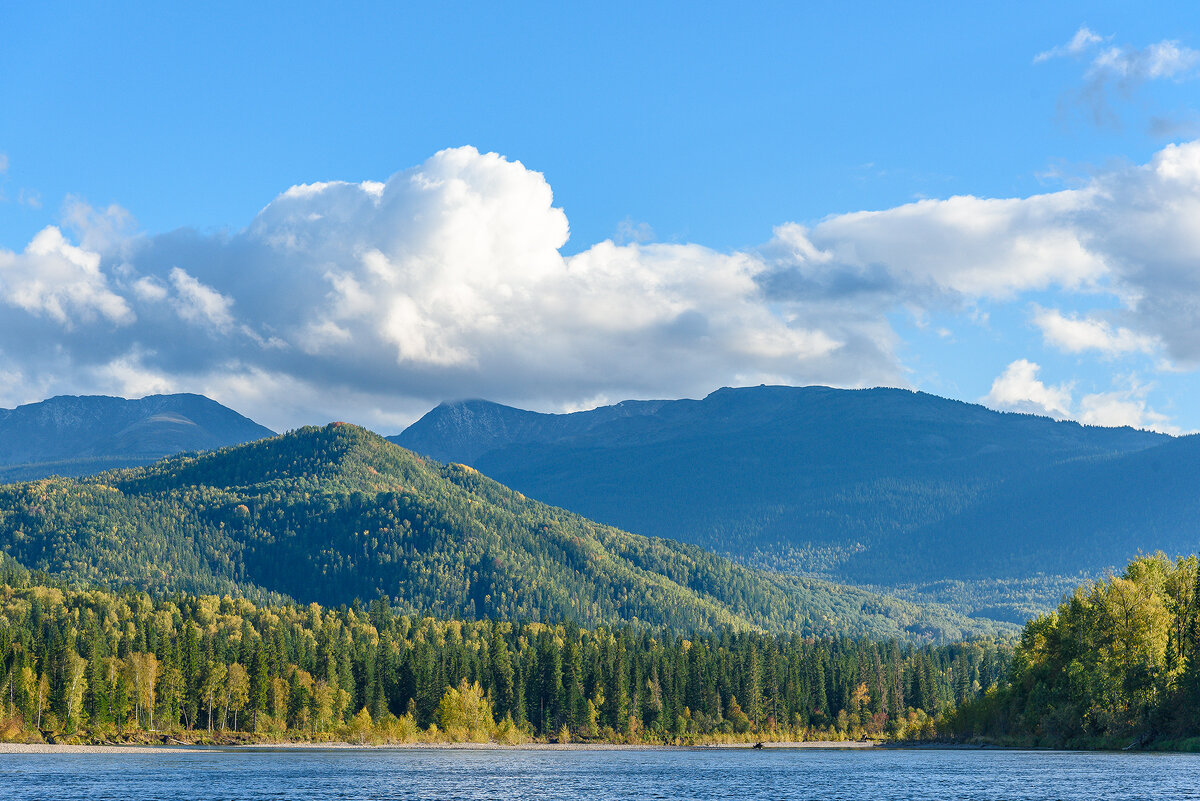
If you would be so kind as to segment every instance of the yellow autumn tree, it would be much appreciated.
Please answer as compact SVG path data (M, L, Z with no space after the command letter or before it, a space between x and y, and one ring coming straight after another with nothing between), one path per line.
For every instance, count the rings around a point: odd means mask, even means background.
M492 705L478 682L468 684L464 678L457 687L450 687L443 696L437 711L437 719L441 728L452 739L479 742L487 741L495 727Z
M365 744L373 733L373 722L369 712L364 706L350 721L346 738L348 742L360 744Z
M148 719L148 728L154 729L153 715L155 698L155 686L158 674L158 659L153 653L141 653L135 652L129 654L126 664L126 672L132 690L135 703L135 715L139 722L144 710Z
M239 712L244 709L249 700L249 677L247 671L241 664L234 662L229 666L226 683L226 708L234 712L234 728L237 729L237 717Z
M64 684L66 700L66 726L69 731L74 731L80 728L83 721L83 697L87 688L86 671L88 660L84 659L72 649L67 652L64 668Z

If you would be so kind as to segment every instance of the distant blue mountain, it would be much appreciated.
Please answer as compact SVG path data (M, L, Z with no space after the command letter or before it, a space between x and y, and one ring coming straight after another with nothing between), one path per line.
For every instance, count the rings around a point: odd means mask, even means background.
M1074 459L1013 476L984 490L971 505L911 533L897 533L879 544L884 552L904 554L900 564L878 565L863 552L847 559L847 573L877 579L919 576L930 563L946 562L962 566L960 577L1030 574L1120 567L1119 557L1162 550L1175 557L1200 551L1200 435L1172 439L1149 449Z
M272 436L275 432L204 396L192 394L153 395L135 400L104 396L60 396L8 410L0 410L0 481L28 480L52 475L77 476L112 468L143 465L174 453L215 449Z
M1042 574L1075 575L1125 563L1137 550L1195 551L1200 544L1187 517L1196 511L1200 442L1127 428L1092 427L1030 415L995 412L982 406L904 390L766 386L718 390L702 400L633 401L572 414L540 414L478 400L441 404L392 440L442 462L462 462L532 497L631 531L698 544L758 564L888 586L973 579L1032 579Z

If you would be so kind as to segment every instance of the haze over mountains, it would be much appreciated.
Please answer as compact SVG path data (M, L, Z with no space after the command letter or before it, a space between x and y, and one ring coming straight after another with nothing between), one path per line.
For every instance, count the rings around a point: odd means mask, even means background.
M444 461L460 461L535 498L632 531L689 542L756 564L918 592L916 596L960 601L963 608L1015 620L1056 603L1060 592L1086 574L1124 563L1140 550L1186 553L1198 547L1200 440L1122 428L1091 427L1036 416L996 412L981 406L898 389L846 390L765 386L717 391L702 400L637 401L566 415L537 414L479 400L440 405L393 440Z
M111 468L148 464L168 455L186 451L210 450L272 436L274 432L204 396L192 394L151 395L135 400L104 396L61 396L11 409L0 410L0 481L28 480L55 474L71 476L84 475Z

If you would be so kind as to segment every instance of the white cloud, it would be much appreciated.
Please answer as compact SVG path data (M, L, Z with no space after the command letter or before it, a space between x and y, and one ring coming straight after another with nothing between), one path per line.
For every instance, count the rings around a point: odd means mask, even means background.
M697 395L724 384L825 381L853 386L903 382L891 351L896 339L886 321L870 310L844 309L830 298L768 299L760 281L772 265L756 252L723 253L697 245L600 242L568 258L561 253L570 229L544 177L514 161L468 148L446 150L382 183L317 182L283 191L241 233L210 236L184 230L158 236L135 235L130 219L113 208L99 212L75 202L66 211L78 235L95 249L74 248L137 323L119 336L83 331L54 351L41 349L42 371L91 377L64 391L172 386L199 391L208 386L256 405L245 410L278 428L341 412L348 397L375 419L394 419L396 408L425 408L444 398L483 396L545 408L563 408L597 396ZM301 419L287 418L280 403L263 401L223 375L251 376L283 388L310 411ZM202 328L204 337L186 334L181 325Z
M1083 75L1083 86L1076 92L1067 92L1063 98L1063 106L1081 105L1089 110L1093 121L1098 125L1120 125L1120 118L1111 105L1113 98L1128 99L1139 86L1147 82L1166 80L1182 81L1198 77L1197 68L1200 64L1200 52L1175 40L1163 40L1140 48L1126 45L1112 45L1096 48L1112 37L1102 37L1083 25L1069 42L1038 54L1034 58L1034 64L1060 57L1077 57L1094 52ZM1154 131L1170 130L1181 123L1156 115L1151 118L1149 126Z
M1147 388L1135 385L1127 389L1086 395L1081 399L1077 419L1084 424L1115 427L1126 426L1142 429L1147 429L1175 435L1182 433L1179 427L1172 425L1168 417L1149 408L1145 395Z
M1034 323L1041 330L1045 343L1068 353L1080 353L1093 350L1110 357L1138 352L1151 354L1159 346L1155 337L1138 333L1124 327L1113 328L1108 322L1093 317L1065 316L1059 309L1045 309L1035 306Z
M806 232L793 224L776 229L776 238L791 245L807 269L826 273L867 275L874 269L884 269L891 283L912 292L938 292L978 298L1009 298L1019 292L1053 286L1076 289L1093 285L1105 278L1108 269L1102 255L1090 249L1072 218L1093 200L1089 191L1071 190L1019 199L994 199L958 196L943 200L924 200L882 211L858 212L829 217Z
M1186 77L1200 62L1200 51L1189 48L1173 40L1165 40L1140 49L1124 47L1111 47L1104 50L1093 60L1089 72L1090 77L1107 79L1112 78L1123 81L1140 81Z
M0 349L17 362L1 368L62 392L91 391L98 386L161 386L227 393L217 400L246 399L245 411L278 429L335 415L380 422L448 398L479 396L544 409L572 408L595 397L696 396L724 384L779 382L855 386L908 383L891 315L924 322L955 311L984 326L990 305L1051 293L1055 307L1033 315L1048 345L1070 352L1126 359L1167 358L1182 370L1200 364L1200 272L1200 142L1164 147L1149 164L1103 172L1076 189L1017 198L954 197L829 217L807 225L784 223L759 249L723 252L697 245L603 241L564 257L570 227L544 176L515 161L465 148L446 150L382 183L321 182L295 187L276 196L242 231L206 235L187 229L154 236L138 234L124 211L70 204L66 215L81 244L71 244L57 227L41 233L21 255L0 250L0 300L22 312L0 316ZM1067 416L1074 410L1069 383L1049 386L1037 380L1037 364L1020 360L996 381L989 403ZM1072 294L1084 295L1090 309L1102 295L1117 307L1101 317L1072 311ZM287 404L273 403L246 389L258 380L289 393Z
M1049 386L1037 379L1041 366L1023 358L1009 364L1003 373L995 379L988 395L983 399L984 403L996 409L1065 418L1071 416L1072 398L1071 386L1067 384Z
M176 292L171 300L181 319L191 323L210 326L221 332L228 332L234 322L231 310L234 300L205 285L178 267L172 267L169 273L169 279ZM149 277L138 280L136 286L143 298L151 300L162 286Z
M0 176L6 175L8 171L10 162L9 161L9 157L4 153L0 153Z
M1105 41L1105 38L1092 31L1086 26L1081 26L1074 35L1067 43L1059 45L1035 55L1034 63L1039 63L1051 59L1064 56L1077 56L1085 52L1095 45Z
M147 395L169 393L173 391L175 382L174 378L159 371L146 368L144 364L145 354L138 349L129 352L91 370L92 380L106 391L122 397L143 397Z
M1010 300L1031 291L1103 294L1116 298L1121 306L1112 314L1122 324L1108 330L1110 348L1128 353L1146 350L1152 340L1160 342L1171 358L1189 367L1200 365L1200 330L1194 322L1200 315L1200 224L1200 141L1163 147L1147 165L1120 168L1097 176L1081 188L1021 198L995 200L967 196L923 201L881 211L836 215L808 228L789 224L777 228L775 239L763 250L771 263L767 285L778 296L819 294L880 304L890 310L903 303L924 308L967 308L982 300ZM1056 329L1065 341L1068 325Z
M1118 377L1114 383L1121 385L1115 390L1084 395L1076 408L1073 399L1073 386L1069 383L1048 385L1039 380L1040 365L1020 358L1009 364L1001 375L997 377L983 403L999 410L1038 414L1061 419L1072 418L1086 425L1114 427L1128 426L1171 434L1181 434L1180 428L1172 424L1169 417L1150 408L1147 399L1151 386L1140 383L1134 375Z
M631 217L626 217L618 223L614 241L618 244L636 243L640 244L652 241L656 237L650 223L634 221Z
M0 349L0 408L12 408L23 404L40 401L52 395L54 383L52 378L44 375L32 374L24 370L18 360Z
M0 301L35 315L44 315L67 327L101 318L113 323L130 324L135 318L126 300L113 291L100 268L101 255L69 244L58 227L50 226L38 233L21 254L0 250Z
M167 298L169 291L160 281L152 277L144 276L132 282L131 287L136 298L149 303L159 303Z
M116 251L133 236L134 222L132 215L125 209L114 203L103 209L96 209L80 199L70 195L63 206L62 219L64 227L75 234L82 248L91 251L102 251L111 254Z

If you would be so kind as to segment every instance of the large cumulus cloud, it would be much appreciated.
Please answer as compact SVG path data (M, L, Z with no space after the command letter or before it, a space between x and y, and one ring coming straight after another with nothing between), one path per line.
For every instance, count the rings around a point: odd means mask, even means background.
M758 283L767 263L752 253L719 253L701 246L602 242L570 258L561 255L570 227L543 176L513 161L465 147L440 152L418 167L398 173L384 183L321 183L292 187L268 204L245 229L228 236L184 230L156 236L92 236L87 213L76 215L78 237L97 244L94 252L69 244L56 227L43 231L25 253L0 253L0 298L13 309L3 340L9 371L74 377L70 391L135 391L173 386L211 392L279 426L336 415L401 420L444 398L481 395L550 408L634 395L698 393L723 383L830 380L852 384L894 379L885 326L873 332L846 329L838 315L797 314L793 303L773 304ZM11 347L18 339L44 343L27 350ZM42 265L53 256L53 273Z
M57 227L46 228L22 251L0 252L0 373L8 378L6 403L35 399L51 392L192 390L208 393L279 428L338 416L394 428L444 398L479 396L551 410L628 397L697 395L727 383L905 384L890 314L963 309L982 302L1019 302L1024 293L1054 290L1071 297L1115 298L1105 313L1037 307L1031 323L1045 326L1048 345L1087 351L1082 334L1123 354L1161 354L1186 367L1200 361L1200 337L1192 324L1200 298L1200 144L1166 147L1150 164L1108 172L1078 189L1013 199L958 197L827 218L810 225L784 224L759 248L723 253L699 245L600 242L570 257L562 254L570 226L543 176L514 161L468 147L446 150L384 182L317 183L293 187L270 202L243 230L212 235L186 229L159 235L132 235L115 217L77 208L69 215L74 241Z
M1200 365L1200 196L1200 141L1166 146L1148 164L1125 167L1097 175L1080 188L1016 199L991 199L968 196L918 202L883 211L851 213L827 218L809 229L790 224L777 230L776 241L790 242L797 259L776 269L772 278L781 294L793 285L801 296L821 287L870 300L929 308L1021 299L1026 293L1053 290L1063 297L1102 309L1079 313L1033 306L1033 320L1049 345L1072 354L1091 349L1109 355L1160 350L1178 368L1191 370Z

